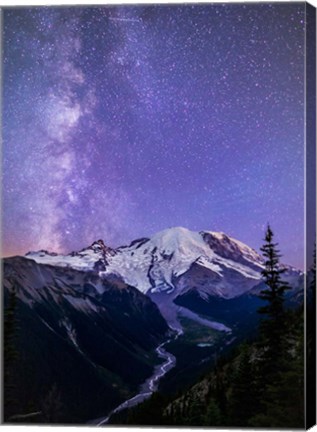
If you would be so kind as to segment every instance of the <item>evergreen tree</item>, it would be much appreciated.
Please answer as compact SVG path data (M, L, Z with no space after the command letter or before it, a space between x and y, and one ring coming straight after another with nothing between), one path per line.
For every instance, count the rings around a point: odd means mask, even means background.
M227 416L227 404L226 387L224 381L223 373L218 366L216 366L215 373L215 397L217 401L220 411L224 417L225 419Z
M258 354L257 365L258 369L259 397L261 412L250 419L250 425L258 427L282 427L283 420L285 426L291 426L288 422L287 407L291 405L293 395L289 393L294 389L293 383L296 379L295 389L300 383L296 380L300 374L293 355L294 348L293 335L289 328L288 315L284 309L284 295L286 290L290 288L282 279L282 275L286 270L280 266L279 260L281 256L273 239L273 233L269 225L265 235L265 243L261 249L265 260L262 274L266 287L260 293L259 297L267 303L257 311L267 316L260 322L260 341L258 345Z
M277 354L276 363L276 369L273 375L267 375L264 382L262 384L265 390L262 394L262 407L261 412L252 417L248 423L252 426L266 428L304 428L304 336L303 325L304 323L302 309L288 313L288 330L282 338L288 340L289 351L282 355L288 360L284 361Z
M285 332L286 328L284 308L284 294L286 290L290 288L288 284L282 280L281 276L286 270L279 265L279 260L281 256L277 248L277 244L273 240L274 236L269 224L265 236L265 243L261 249L265 258L264 267L262 274L266 287L260 292L259 297L267 303L258 309L258 313L266 315L266 319L262 320L260 327L260 331L262 338L262 343L265 360L265 374L271 374L277 367L277 359L287 348L282 346L283 336Z
M207 406L207 408L204 416L202 420L204 421L199 425L202 426L207 426L212 427L217 426L221 426L223 421L222 418L220 410L218 405L214 398L211 398Z
M242 344L239 356L236 362L236 366L234 372L232 373L231 384L232 389L228 403L228 409L230 420L230 426L248 426L248 419L256 412L258 407L257 398L256 385L255 380L254 367L251 361L251 350L250 346L246 344Z
M190 403L188 416L187 420L185 424L187 425L194 426L200 426L202 423L203 415L204 411L204 407L200 398L199 395L194 395L191 400Z

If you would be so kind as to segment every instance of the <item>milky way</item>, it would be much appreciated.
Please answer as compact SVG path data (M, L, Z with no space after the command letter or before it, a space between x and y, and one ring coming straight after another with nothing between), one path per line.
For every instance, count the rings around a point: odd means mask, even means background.
M99 237L112 246L121 245L171 226L184 226L190 229L223 231L259 249L267 222L271 223L286 262L302 267L303 244L304 70L304 3L264 4L237 4L141 6L8 8L3 11L3 254L14 254L42 248L65 252L83 248Z

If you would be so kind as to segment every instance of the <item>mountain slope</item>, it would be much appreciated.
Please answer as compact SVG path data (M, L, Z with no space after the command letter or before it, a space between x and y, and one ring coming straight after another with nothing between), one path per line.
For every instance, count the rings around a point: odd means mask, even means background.
M138 288L142 293L164 291L168 293L180 294L180 291L187 291L189 278L193 284L197 276L199 286L205 285L201 292L213 293L228 298L233 297L246 291L258 283L263 263L262 258L253 250L239 241L229 237L222 233L206 232L193 232L180 227L165 230L156 234L150 239L144 238L133 241L129 246L118 247L116 250L106 247L100 239L87 249L64 256L42 251L28 253L26 257L42 263L85 270L96 270L103 276L115 275L121 278L127 283ZM202 279L208 279L208 284L202 284Z
M152 294L164 292L169 295L172 299L191 290L196 290L201 297L206 299L210 296L215 296L223 298L233 298L241 295L249 291L260 283L263 266L263 258L254 250L241 242L222 233L208 231L194 232L181 227L177 227L164 230L156 234L151 238L144 238L135 240L128 246L124 246L114 249L108 247L100 240L89 247L79 252L74 252L65 256L43 251L29 253L26 257L40 263L98 272L101 277L114 276L135 287L143 293ZM296 280L302 273L286 265L286 275L291 274Z
M63 418L55 421L85 421L92 417L101 415L137 390L138 386L151 374L154 365L158 360L154 354L154 350L166 337L168 328L157 307L151 300L134 288L116 280L100 279L96 273L79 271L72 269L42 265L21 257L4 259L3 283L4 287L4 306L7 306L10 293L14 289L17 297L16 316L18 321L16 347L18 358L15 368L14 378L16 391L14 395L17 405L15 413L25 413L30 410L43 412L43 402L54 386L60 390L64 414Z

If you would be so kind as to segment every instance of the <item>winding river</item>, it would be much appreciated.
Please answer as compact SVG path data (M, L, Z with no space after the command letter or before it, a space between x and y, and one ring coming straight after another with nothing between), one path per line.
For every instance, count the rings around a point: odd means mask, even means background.
M202 325L224 332L231 333L231 329L220 323L211 321L201 317L197 314L183 307L174 305L170 306L168 310L164 309L164 302L161 304L156 296L156 303L159 307L162 314L168 322L173 323L173 327L170 323L170 329L175 331L174 335L157 347L156 351L159 357L165 360L164 362L156 366L153 373L141 386L138 394L131 398L125 401L110 412L107 417L103 417L89 422L90 425L101 426L107 423L112 415L128 408L134 407L150 397L158 388L159 380L176 365L176 359L174 355L165 350L164 346L173 340L175 340L184 333L182 328L177 318L179 316L183 316L197 322Z
M100 418L90 422L89 423L97 426L101 426L108 423L109 420L112 415L121 411L125 409L130 408L139 404L150 397L158 388L159 380L170 370L174 367L176 363L176 359L174 355L165 350L164 346L173 340L176 340L184 331L180 328L169 327L176 332L176 335L159 345L156 349L156 351L159 357L165 360L163 363L156 366L153 373L151 377L146 380L141 386L138 394L122 403L110 412L107 417Z

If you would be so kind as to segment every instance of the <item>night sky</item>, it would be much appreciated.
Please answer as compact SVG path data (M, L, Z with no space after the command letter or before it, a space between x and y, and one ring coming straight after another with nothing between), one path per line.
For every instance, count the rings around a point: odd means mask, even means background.
M304 173L304 3L258 4L236 4L143 6L6 8L3 14L3 255L23 254L29 250L47 249L62 252L81 249L100 237L110 246L118 246L173 226L183 226L193 230L222 231L258 249L262 243L266 224L270 222L283 255L283 261L299 267L303 267Z

